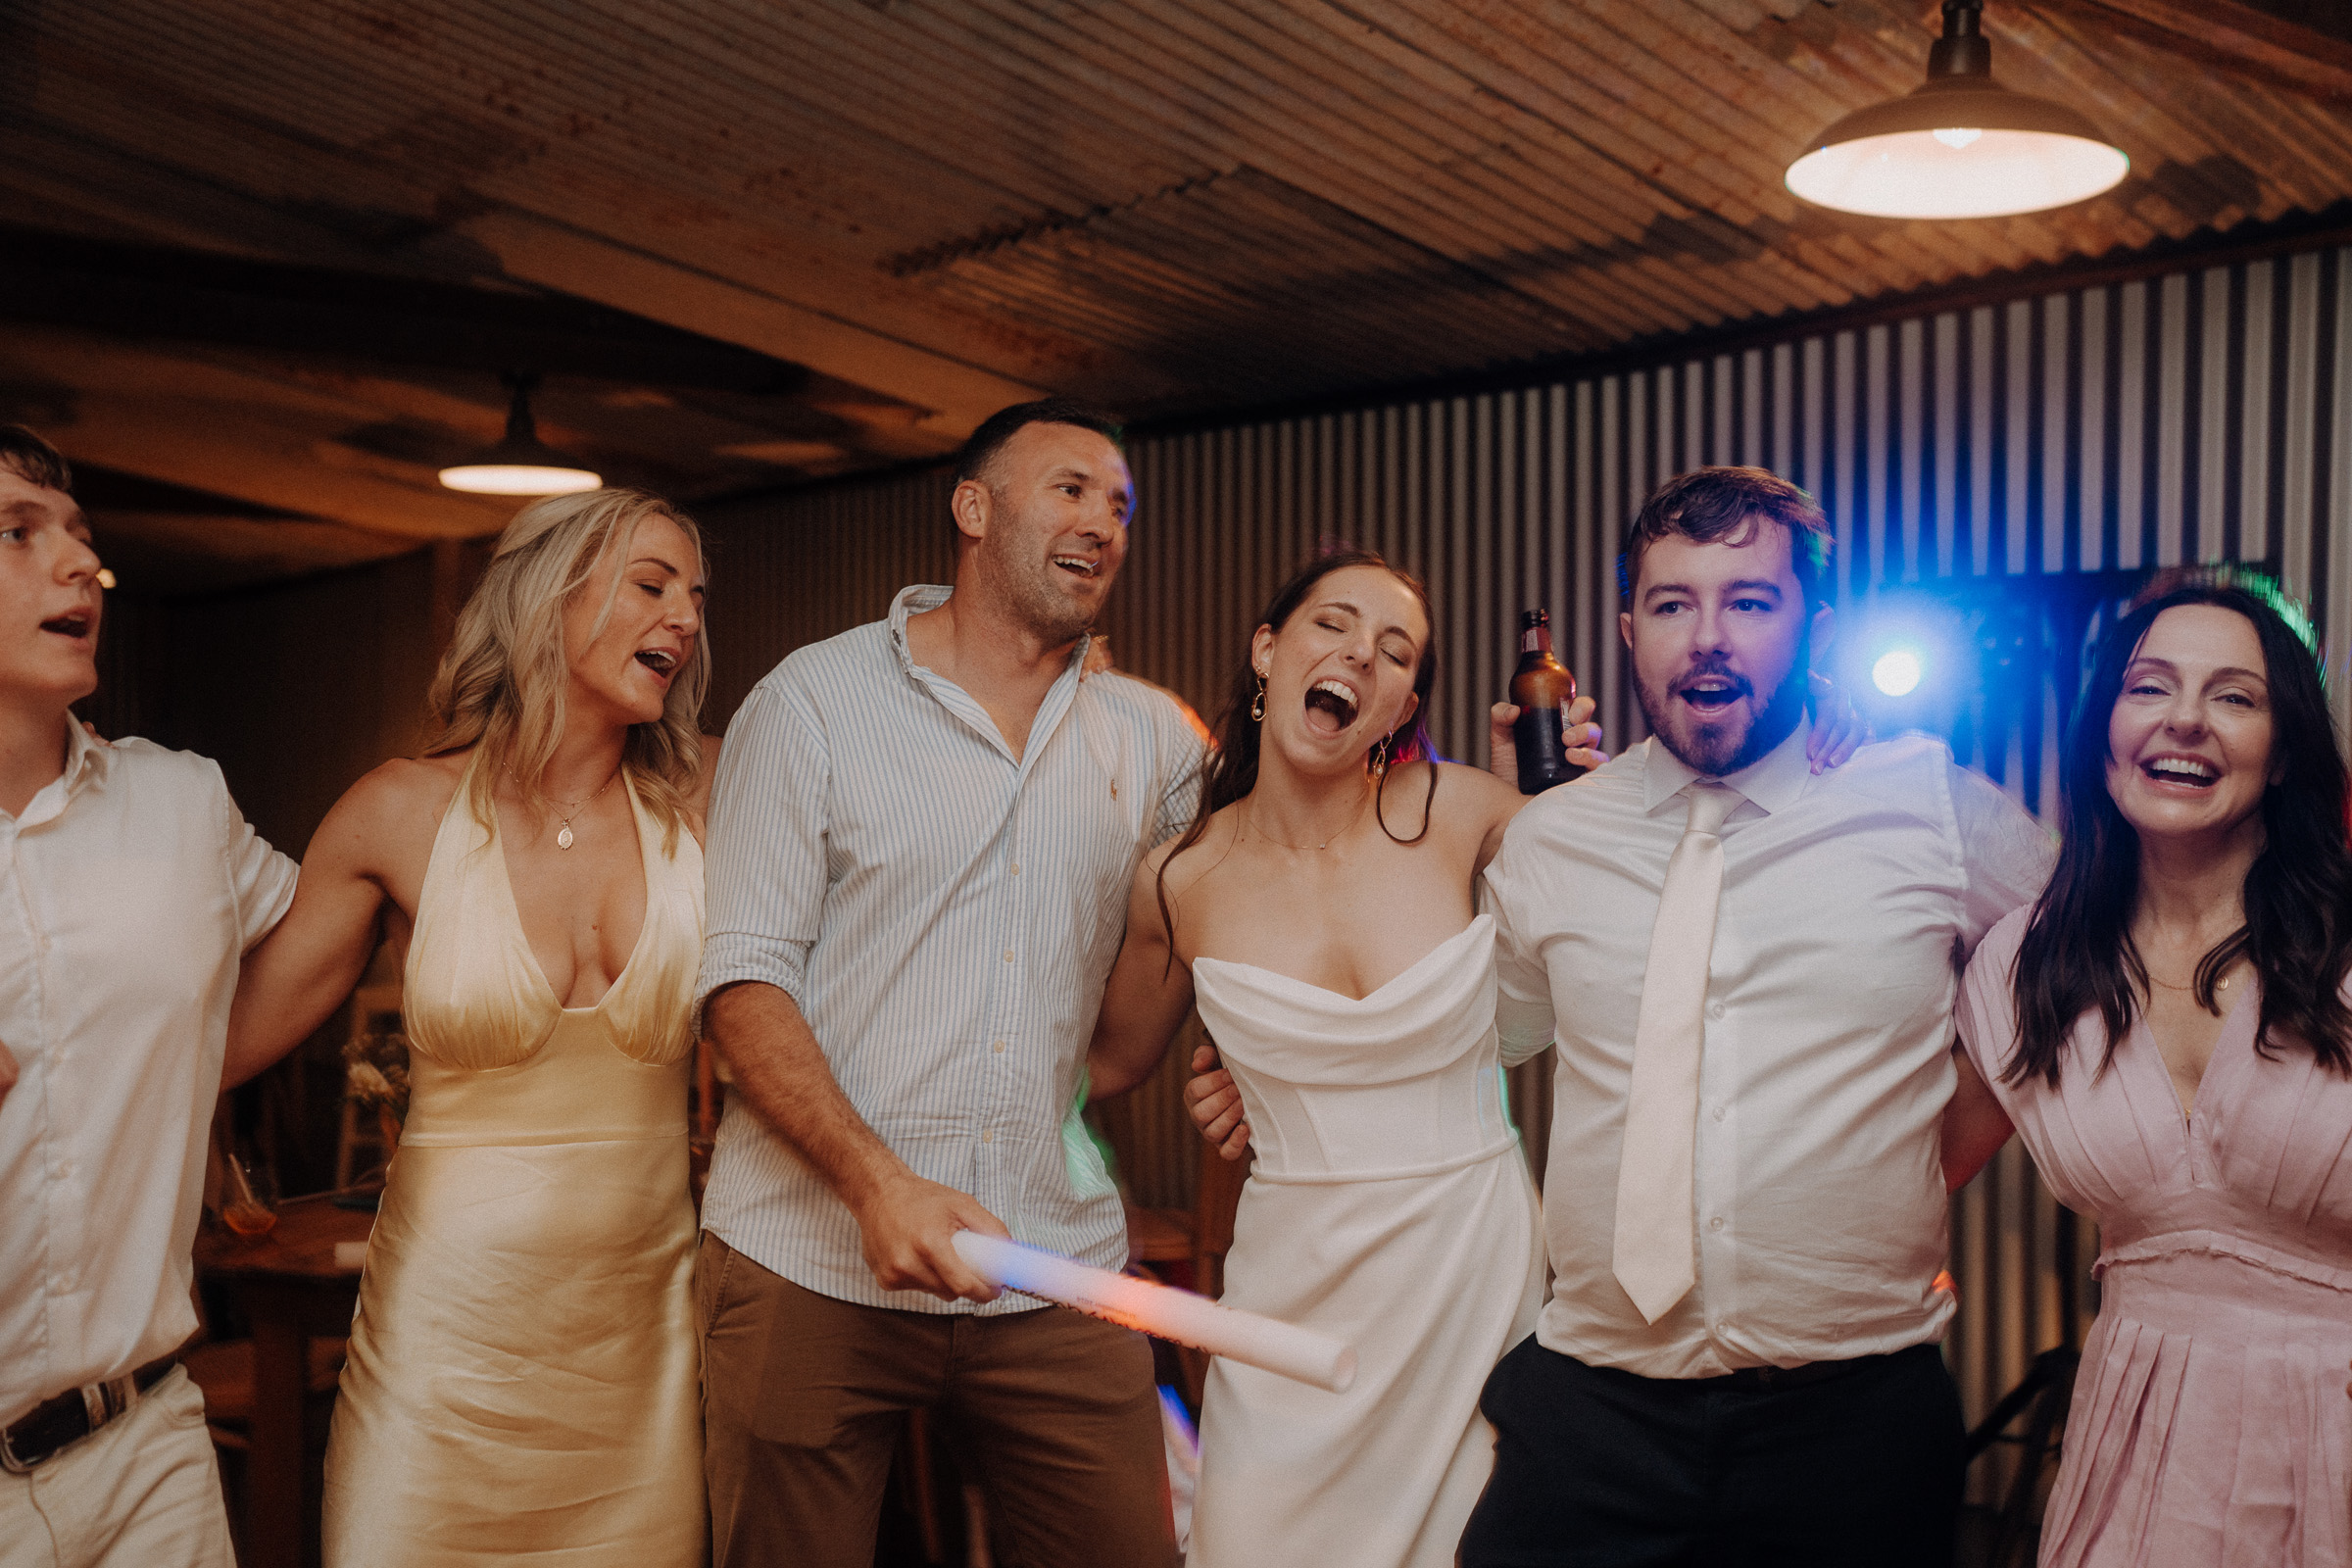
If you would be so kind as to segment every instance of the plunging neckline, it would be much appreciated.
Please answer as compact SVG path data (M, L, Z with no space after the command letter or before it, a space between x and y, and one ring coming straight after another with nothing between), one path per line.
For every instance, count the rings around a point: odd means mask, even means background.
M2239 1057L2254 1051L2254 1036L2259 1030L2259 1007L2242 1043L2239 1039L2239 1014L2259 992L2259 977L2250 967L2247 979L2223 1015L2221 1028L2188 1105L2182 1106L2172 1071L2144 1008L2133 1020L2132 1031L2147 1059L2151 1075L2160 1083L2166 1102L2179 1112L2176 1123L2185 1144L2193 1140L2199 1114L2211 1114L2217 1079L2233 1070Z
M1194 967L1206 963L1251 972L1356 1006L1368 1004L1414 975L1450 947L1479 930L1482 924L1492 929L1493 915L1481 912L1460 931L1441 942L1403 970L1360 998L1285 973L1247 962L1204 956L1192 960Z
M638 846L643 905L639 930L623 965L595 1004L577 1007L564 1005L548 978L520 917L493 804L486 848L493 852L507 915L521 946L527 967L547 998L564 1014L594 1014L602 1011L634 970L654 920L652 877L646 862L646 848L641 807L632 781L626 778L624 769L623 786L630 806L632 830Z

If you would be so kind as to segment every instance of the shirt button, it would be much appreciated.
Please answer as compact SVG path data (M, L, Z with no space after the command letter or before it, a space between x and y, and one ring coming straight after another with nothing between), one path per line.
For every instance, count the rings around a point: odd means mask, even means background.
M1711 1230L1720 1232L1725 1226L1726 1222L1721 1215L1711 1217L1708 1223Z
M1716 1106L1712 1112L1714 1121L1720 1123L1726 1120L1728 1112L1724 1106Z
M1019 875L1021 871L1021 867L1018 862L1014 862L1009 866L1010 874L1015 876Z
M1014 961L1014 950L1008 949L1004 951L1004 962L1010 963Z
M984 1130L981 1136L981 1141L984 1145L993 1143L993 1130Z
M1726 1008L1724 1004L1718 1002L1711 1004L1708 1010L1711 1016L1717 1019L1723 1018L1726 1014Z
M61 1181L69 1178L73 1172L73 1164L71 1160L60 1160L52 1167L52 1176L56 1179Z
M1000 1039L992 1042L992 1051L997 1054L1001 1054L1004 1052L1006 1048L1006 1044L1004 1040Z

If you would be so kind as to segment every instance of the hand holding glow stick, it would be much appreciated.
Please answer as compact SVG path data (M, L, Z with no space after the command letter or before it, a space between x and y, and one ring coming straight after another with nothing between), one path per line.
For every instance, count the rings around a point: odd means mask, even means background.
M1191 1293L1133 1279L1004 1239L967 1230L956 1233L952 1243L963 1260L993 1284L1056 1302L1109 1321L1337 1393L1345 1393L1356 1372L1354 1349L1312 1331L1222 1305Z

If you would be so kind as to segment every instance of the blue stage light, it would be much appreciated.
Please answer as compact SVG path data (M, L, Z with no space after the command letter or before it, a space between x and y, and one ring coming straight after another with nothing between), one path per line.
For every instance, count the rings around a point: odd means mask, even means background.
M1882 655L1872 666L1871 675L1873 683L1880 692L1890 697L1905 697L1918 687L1924 675L1923 663L1919 655L1910 649L1895 648Z

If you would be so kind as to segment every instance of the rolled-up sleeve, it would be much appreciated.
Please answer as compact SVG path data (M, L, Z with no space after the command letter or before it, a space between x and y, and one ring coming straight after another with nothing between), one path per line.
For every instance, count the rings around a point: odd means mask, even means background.
M706 857L707 927L696 999L696 1015L712 992L747 980L774 985L802 1004L808 952L819 932L827 884L826 838L831 766L820 726L808 705L782 681L788 667L764 680L746 700L728 728L712 787Z

